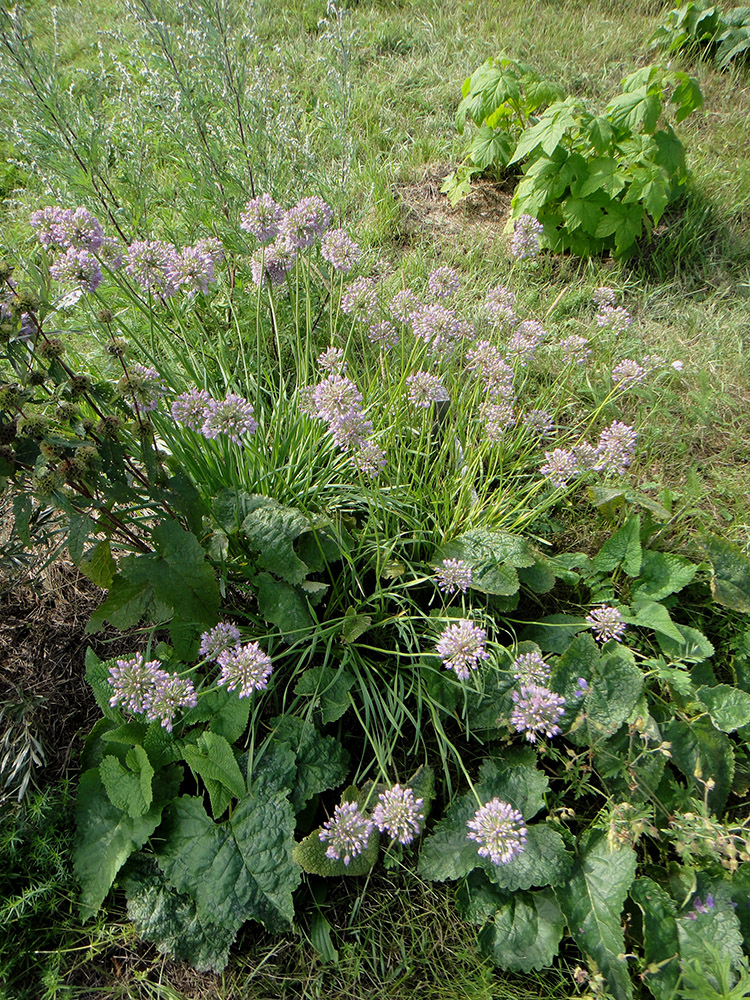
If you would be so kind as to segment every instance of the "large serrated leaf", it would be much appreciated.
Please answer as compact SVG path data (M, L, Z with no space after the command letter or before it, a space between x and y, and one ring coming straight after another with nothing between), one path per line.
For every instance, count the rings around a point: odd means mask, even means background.
M682 557L669 553L647 550L642 553L642 563L640 573L633 587L633 593L642 595L655 601L661 600L670 594L679 592L692 581L698 569L697 565Z
M638 576L641 568L642 554L640 538L641 520L639 515L633 515L607 540L592 561L593 568L600 572L610 572L621 565L626 574L632 577Z
M118 872L131 853L140 848L158 827L165 804L175 795L182 776L182 768L160 771L153 780L153 800L147 812L135 818L129 816L112 804L101 781L97 767L84 773L81 778L76 803L77 838L73 854L75 873L81 887L80 912L84 921L97 912L113 883Z
M715 652L714 646L703 633L694 628L680 624L674 623L675 628L681 637L679 641L661 632L656 633L657 642L664 653L674 661L690 663L700 663L710 658Z
M202 734L195 745L186 745L183 749L184 758L193 772L201 777L205 784L210 796L213 816L216 820L222 815L233 797L239 799L246 793L245 782L230 745L225 738L215 733L209 731Z
M292 893L300 879L299 869L291 857L294 814L284 790L257 794L253 788L237 805L228 821L217 824L207 815L200 799L183 796L174 802L165 816L163 834L164 840L157 854L159 865L172 887L196 900L196 915L203 925L217 924L233 935L246 920L255 919L269 930L279 930L289 926L293 917Z
M732 732L750 723L750 694L727 684L712 686L705 686L698 688L696 693L698 698L706 707L716 728L726 733Z
M537 560L531 545L525 538L504 531L475 527L440 547L434 557L436 562L447 559L460 559L472 566L473 573L472 588L485 593L504 595L514 594L518 590L519 584L516 569L533 566Z
M143 747L136 745L129 750L125 759L125 767L116 757L109 755L104 757L99 768L100 777L110 800L116 808L125 812L133 819L146 814L153 800L152 785L154 770Z
M295 554L293 543L303 533L310 530L310 522L300 510L287 507L267 496L255 495L246 498L245 506L246 514L242 522L242 530L251 547L257 554L258 565L292 584L299 584L309 572L308 566Z
M535 892L515 892L496 909L493 919L480 932L479 941L482 952L492 959L496 965L505 970L526 973L549 967L556 956L565 925L565 919L552 891L543 890Z
M85 659L86 679L93 692L97 704L105 717L117 723L123 722L123 714L109 703L113 695L113 690L109 680L109 669L115 660L102 661L90 646L86 652Z
M641 910L643 923L644 954L643 958L645 967L643 980L656 1000L673 1000L680 974L678 933L675 918L676 907L669 894L650 878L643 877L635 880L630 890L631 897Z
M716 602L743 613L750 613L750 560L738 546L718 536L708 534L701 537L701 542L714 573L711 583L712 592Z
M629 847L610 848L605 832L594 830L581 837L578 855L571 874L563 888L556 890L555 895L566 918L571 935L592 963L604 976L608 990L616 1000L632 1000L633 992L629 972L624 958L625 946L620 914L636 871L636 853Z
M713 812L721 815L731 789L734 770L734 755L729 737L715 728L709 719L703 716L689 722L674 720L664 725L663 729L665 738L671 742L672 763L688 778L699 798L703 797L706 789L705 782L710 779L715 783L708 793L708 802Z
M355 677L342 668L336 669L322 664L307 669L300 677L295 687L295 695L311 696L320 708L322 722L325 724L336 721L347 711L351 704L349 692L355 683Z
M185 713L183 721L187 725L208 721L211 731L223 736L230 744L236 742L243 734L247 725L252 704L252 698L240 698L236 691L231 692L222 687L216 687L202 692L197 705Z
M314 623L307 602L301 592L286 582L276 579L268 573L260 573L256 578L258 607L261 615L269 622L277 626L284 637L289 641L299 640L305 632L313 627Z
M339 740L332 736L319 733L312 723L288 715L272 720L275 742L289 747L295 756L297 772L292 787L290 798L296 812L300 812L312 796L341 785L348 775L349 756Z

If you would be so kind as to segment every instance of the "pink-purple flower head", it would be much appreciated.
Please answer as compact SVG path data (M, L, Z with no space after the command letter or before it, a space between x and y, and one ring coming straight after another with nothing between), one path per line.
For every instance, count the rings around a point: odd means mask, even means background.
M526 429L539 436L545 436L551 433L554 427L554 417L547 411L539 409L532 409L526 413L523 419L523 425Z
M579 335L571 335L558 342L555 346L558 351L562 354L562 362L565 364L571 364L582 365L592 352L589 346L589 342L587 338Z
M351 460L355 468L364 475L370 478L376 478L387 463L386 455L378 445L372 439L365 439L352 451Z
M357 264L361 257L361 248L349 236L344 229L336 229L328 232L322 237L321 246L321 254L334 270L344 273L349 273Z
M507 351L508 357L512 360L518 361L523 367L532 359L536 351L547 335L540 323L534 320L525 320L514 330L508 342Z
M354 320L359 322L368 323L373 320L378 304L377 291L373 280L365 277L360 277L351 282L342 295L341 306L342 311Z
M333 817L324 823L319 835L321 842L327 843L326 856L331 860L337 861L342 859L347 867L352 860L362 854L366 848L374 825L372 821L364 816L355 802L344 802L335 807Z
M110 703L113 707L119 705L133 714L145 714L149 721L159 721L164 728L171 731L176 713L182 708L194 707L197 703L197 698L192 682L188 679L182 679L162 669L159 660L147 661L140 654L128 660L120 659L110 666L108 679L113 691Z
M347 363L344 359L344 353L343 349L330 346L317 357L318 366L329 373L345 374Z
M171 405L171 412L174 419L195 432L200 432L205 422L209 405L212 401L211 396L204 390L193 389L176 397Z
M457 271L451 267L445 266L441 266L432 270L428 279L428 288L430 293L433 297L441 299L450 297L457 292L460 286L460 279Z
M607 473L617 475L624 474L631 462L634 454L638 435L634 428L619 421L615 421L601 432L597 448L597 470Z
M595 608L586 616L586 620L598 641L604 643L610 640L621 642L626 629L626 624L620 611L616 607L605 605Z
M244 434L254 434L258 426L254 416L253 405L246 399L236 394L229 393L223 401L211 400L207 403L205 420L201 429L203 436L209 439L215 439L221 435L229 437L235 444L239 444Z
M391 313L398 321L405 324L410 322L412 313L419 308L422 304L416 294L410 289L402 289L393 296L389 306Z
M608 328L617 336L624 332L632 323L632 318L628 312L624 307L620 306L603 305L597 314L596 319L597 325L601 328Z
M236 649L240 644L240 631L234 624L227 622L220 622L211 629L202 633L199 654L203 659L218 661L219 656L226 651Z
M464 560L456 559L444 559L441 565L436 569L435 578L438 587L443 593L450 595L459 590L463 593L467 592L472 583L473 575L471 565Z
M634 360L630 359L624 359L614 366L611 374L613 383L623 390L639 383L643 381L647 374L646 370Z
M413 789L395 784L393 787L379 794L378 802L372 812L372 822L380 832L387 832L391 838L404 845L410 844L420 833L424 821L423 798L415 799Z
M482 403L479 414L485 429L487 440L493 443L499 442L503 437L507 429L515 425L516 417L512 399L500 399L495 403Z
M512 367L507 363L501 351L487 340L483 340L467 352L467 367L469 371L480 372L487 391L491 396L502 395L507 398L513 391L514 372Z
M549 683L551 671L550 666L538 651L518 655L512 665L513 673L516 680L523 684L530 684L545 685Z
M595 288L592 296L592 300L598 307L611 306L615 306L616 297L616 293L611 287L605 286Z
M485 308L491 320L503 326L514 326L518 321L515 311L515 294L506 287L499 285L488 289L485 300Z
M103 245L104 237L100 222L83 206L73 209L64 209L58 206L49 206L32 214L31 223L37 232L37 237L44 247L52 248L85 250L96 253Z
M279 223L279 232L278 239L295 252L312 246L322 235L328 227L332 218L332 209L320 196L313 196L302 199L284 214Z
M510 243L510 251L517 260L531 259L538 255L540 247L539 238L543 232L543 226L536 218L528 214L524 213L515 221L513 234Z
M477 669L481 660L489 658L489 653L485 650L486 631L467 619L462 619L444 629L435 648L441 658L446 669L452 669L460 680L466 680L472 671Z
M369 325L368 332L368 338L372 343L376 344L385 349L390 349L396 346L399 341L399 335L394 325L389 320L383 320Z
M216 683L230 691L237 690L240 698L249 697L254 691L265 689L273 669L271 659L262 649L256 641L247 644L234 646L219 653L217 661L222 670Z
M449 356L459 341L472 335L472 327L459 317L455 310L437 302L417 307L411 314L410 321L415 336L422 340L437 353Z
M289 271L293 269L296 263L297 255L296 251L285 244L279 238L273 243L266 247L256 251L251 260L251 273L253 281L256 285L261 286L268 282L273 285L279 285L283 284Z
M125 271L148 292L163 297L167 297L173 294L175 289L170 277L178 252L174 246L163 241L135 241L128 247Z
M91 293L97 289L102 279L102 272L96 257L86 249L79 249L72 246L50 266L50 274L58 280L70 283L82 291Z
M467 839L474 841L478 844L477 852L479 856L489 858L495 865L506 864L525 851L527 833L522 814L508 803L497 798L492 798L475 812L473 819L467 822L468 831Z
M344 376L331 374L315 386L313 397L318 416L330 422L334 420L349 416L361 409L362 395L354 382Z
M240 216L240 227L254 235L261 243L266 243L276 238L279 230L279 224L284 215L284 209L268 194L266 193L249 201Z
M223 252L218 241L212 240L204 240L192 247L187 247L180 252L175 251L167 267L167 277L172 286L194 293L198 292L207 293L210 285L215 281L215 265L221 258Z
M439 377L426 372L422 371L407 377L406 382L408 400L414 407L427 409L435 402L447 402L450 398L448 393Z
M565 711L565 698L553 692L543 685L532 683L522 683L519 691L513 691L512 696L514 704L510 719L511 726L516 732L524 734L527 741L536 742L539 734L543 734L550 738L562 732L558 724Z
M373 433L373 422L365 417L364 413L360 408L340 417L336 417L329 421L328 431L336 444L343 451L360 451ZM378 455L382 457L382 453L378 448ZM363 461L365 456L361 456Z
M545 452L546 463L540 468L540 472L549 479L556 488L564 488L570 480L577 478L580 473L580 466L578 458L573 451L559 448L552 451Z

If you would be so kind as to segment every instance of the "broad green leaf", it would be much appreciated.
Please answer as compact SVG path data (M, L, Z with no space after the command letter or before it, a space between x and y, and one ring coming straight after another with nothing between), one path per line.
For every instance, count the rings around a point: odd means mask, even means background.
M626 622L651 629L678 644L683 641L683 636L678 627L672 620L668 610L663 604L636 595L633 600L632 607L632 614L623 616Z
M677 106L676 120L679 124L694 110L703 105L703 96L697 79L692 77L685 73L677 73L679 81L671 97L671 102Z
M680 960L682 964L694 963L714 989L718 991L721 987L713 962L707 960L707 943L717 950L720 962L730 970L730 984L736 980L736 971L743 959L742 938L738 917L730 906L725 903L714 907L704 914L699 913L694 920L684 916L677 919L677 924L680 952ZM723 991L714 995L727 997L727 993Z
M300 591L284 581L277 580L268 573L260 573L256 578L258 606L259 611L265 620L277 626L284 638L290 641L298 640L314 626L308 603Z
M202 692L196 707L188 710L182 719L187 726L208 721L210 730L225 738L231 744L236 743L246 730L253 698L240 698L236 691L231 692L222 687L215 687Z
M576 128L577 122L575 111L575 99L568 99L567 101L557 102L549 107L543 114L537 123L529 127L523 132L509 164L518 162L526 157L539 147L548 156L552 156L568 129Z
M611 157L597 157L589 166L588 173L577 192L582 199L586 199L594 193L601 190L610 198L616 197L627 184L621 168L617 161Z
M592 964L604 976L607 988L616 1000L632 1000L633 992L627 964L624 958L625 946L621 922L621 911L636 872L636 853L629 847L610 848L605 832L593 829L581 838L578 855L571 874L563 887L554 892L566 919L571 935Z
M551 683L553 690L565 697L568 702L573 703L573 692L578 688L578 679L582 678L590 685L594 677L600 674L601 652L589 631L574 637L553 667Z
M476 166L483 170L493 166L506 167L515 146L513 138L508 132L483 125L476 134L467 150L467 155Z
M346 644L350 644L363 635L371 628L373 620L371 615L357 613L354 608L347 608L344 618L341 634L341 641Z
M78 563L78 567L81 573L97 586L107 590L111 585L117 569L115 561L112 555L109 540L105 539L99 542L83 556Z
M661 632L657 632L656 638L663 652L676 661L694 663L702 662L713 656L715 651L712 643L698 630L690 627L675 623L675 627L680 636L679 642Z
M708 718L702 716L688 723L681 720L675 720L663 726L665 739L671 742L671 751L673 763L688 779L698 797L703 798L706 789L705 782L711 779L715 785L708 793L708 802L712 812L721 815L731 789L735 763L731 742L728 736L716 729Z
M587 631L590 627L582 618L563 614L557 614L546 617L535 623L528 625L521 634L520 639L536 643L542 651L564 654L571 645L579 633ZM590 634L586 637L593 643Z
M610 572L621 565L626 574L632 577L637 577L641 568L642 555L640 539L641 520L639 515L633 515L607 540L592 561L593 568L600 572Z
M642 911L644 948L644 965L643 980L656 1000L673 1000L680 974L678 933L675 918L676 907L670 896L653 879L642 877L635 880L630 889L630 896Z
M529 567L519 568L518 573L520 582L535 593L547 593L553 589L558 574L555 562L541 555L537 555L534 565Z
M607 151L610 147L614 136L614 130L606 117L594 117L589 125L588 132L588 137L595 151L600 155ZM616 193L610 191L610 196Z
M661 113L661 102L657 94L649 91L648 87L644 86L635 90L629 91L616 96L607 107L608 119L617 127L635 131L639 126L647 133L653 132Z
M293 546L294 540L311 528L310 522L301 511L287 507L266 496L258 495L246 498L247 513L242 523L242 530L252 549L257 553L258 565L292 584L299 584L309 572L308 566L296 555Z
M628 727L622 726L612 737L597 743L594 751L593 764L607 792L617 801L625 801L633 805L652 801L666 768L667 758L661 753L644 753L641 739L633 746L633 738ZM654 719L648 715L638 733L648 738L652 746L662 743L660 730Z
M644 682L642 673L635 664L632 652L626 647L617 647L602 656L594 673L589 680L589 689L583 700L584 720L578 728L568 734L571 741L579 745L594 744L603 738L613 735L628 718L639 700Z
M739 612L750 613L750 560L740 548L727 540L715 535L706 534L701 537L701 543L712 566L714 574L711 584L712 593L716 602Z
M638 578L633 585L633 593L641 595L655 601L661 600L670 594L679 592L692 581L698 569L697 565L682 557L669 553L646 550L642 554L642 563Z
M727 684L721 684L713 687L705 686L698 688L696 693L698 698L707 709L716 728L726 733L732 732L750 723L750 694Z
M123 880L127 898L127 911L140 936L155 945L159 953L166 954L175 959L189 962L197 971L219 973L226 967L229 950L236 933L213 921L202 923L198 916L196 901L189 895L178 892L168 884L162 872L154 865L142 865Z
M343 784L348 773L349 754L334 736L320 734L311 722L288 715L271 720L276 742L287 745L296 756L297 771L290 797L296 812L300 812L312 796Z
M74 563L79 564L82 558L84 549L89 538L95 529L95 524L91 517L87 514L79 512L73 512L70 516L68 531L67 545L70 556Z
M133 818L114 806L108 797L97 768L86 772L81 776L76 804L77 837L73 853L74 871L81 887L80 911L83 921L96 914L113 883L118 872L131 853L143 846L159 825L165 804L175 795L182 776L182 769L161 770L153 779L153 801L144 815Z
M519 588L517 568L533 566L536 560L531 544L521 537L499 530L476 528L468 531L440 547L433 558L436 564L445 559L459 559L471 564L473 572L472 588L483 593L502 595L515 594Z
M152 784L154 770L143 747L136 745L129 750L125 759L125 767L116 757L109 755L104 757L99 768L100 778L113 805L135 819L145 814L153 801Z
M321 719L324 725L338 720L352 704L349 692L355 683L355 677L342 668L337 669L323 665L319 665L307 669L300 677L294 689L296 695L313 697L321 712Z
M505 864L496 865L486 858L481 859L481 865L490 880L502 888L512 891L547 885L556 886L565 882L570 872L571 858L560 835L549 826L539 823L527 827L527 836L524 851Z
M85 657L86 679L91 688L98 706L106 718L118 723L123 721L122 713L117 708L110 706L110 700L113 695L113 689L108 679L110 666L114 664L115 660L102 661L90 646L88 646Z
M152 592L147 583L130 581L118 573L111 582L107 598L97 609L91 617L86 629L87 634L92 634L101 629L107 620L117 629L126 630L138 624L144 616L151 602Z
M580 198L568 197L562 204L562 212L566 227L570 232L582 226L585 232L593 235L596 231L602 216L602 207L594 201L586 198Z
M551 965L556 956L565 925L565 919L552 891L542 890L535 892L517 892L508 897L497 909L491 922L484 927L479 936L480 946L484 954L491 958L498 967L510 971L526 973L543 969Z
M169 883L178 891L195 899L197 916L203 925L217 924L233 935L247 919L257 920L269 930L277 931L290 925L294 914L292 893L300 881L299 867L292 861L291 850L295 823L293 810L283 790L258 794L252 789L238 802L230 818L221 824L214 823L206 813L200 799L182 796L172 804L165 816L162 841L157 852L157 860Z
M225 738L209 731L201 734L196 745L185 745L183 752L184 758L194 774L200 776L204 782L209 793L214 818L218 819L224 812L232 798L242 798L246 791L245 782L231 747Z
M30 520L32 511L32 499L30 493L20 492L14 495L13 500L14 522L15 530L20 540L27 546L31 546Z

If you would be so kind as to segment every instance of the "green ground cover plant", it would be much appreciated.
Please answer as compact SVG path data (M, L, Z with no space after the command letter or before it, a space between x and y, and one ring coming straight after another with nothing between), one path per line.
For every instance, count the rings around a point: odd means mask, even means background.
M96 957L115 933L205 970L229 970L209 988L242 996L274 987L241 970L258 943L306 939L313 972L273 971L294 995L320 995L329 968L343 994L413 996L419 962L404 944L352 929L397 877L394 901L441 900L439 920L460 936L459 961L476 996L569 995L573 962L576 992L593 997L742 996L747 992L747 869L748 561L711 521L660 480L665 420L678 397L715 413L710 377L676 339L656 338L671 299L619 264L609 271L539 252L539 224L525 219L509 240L461 245L435 259L426 240L402 260L389 253L389 199L363 165L380 140L358 147L369 46L403 55L419 36L395 20L369 30L359 11L310 6L299 23L329 85L325 105L310 99L312 63L290 49L251 47L230 5L154 9L140 2L119 37L142 29L151 40L63 85L18 19L3 34L19 100L40 113L13 124L18 163L36 163L12 216L12 246L3 273L2 471L13 499L14 546L31 542L37 526L106 594L88 629L135 630L132 652L109 659L89 653L86 672L103 717L86 740L77 795L75 865L81 924L68 894L62 931ZM75 995L83 964L62 950L44 966L48 995ZM113 995L174 995L147 971L141 979L106 985ZM300 116L262 89L283 75ZM256 21L259 44L289 16L285 7ZM637 80L644 104L663 82L646 69ZM525 79L523 115L545 115ZM15 866L7 896L33 895ZM723 332L724 317L693 304L696 315ZM22 958L2 956L15 981L26 975ZM132 922L116 928L107 916L114 901ZM376 208L355 208L365 189L377 194ZM453 113L445 80L445 138ZM33 838L19 818L20 849ZM112 72L126 100L113 100ZM473 953L474 940L498 974ZM178 95L165 115L164 91ZM359 211L355 228L338 220Z
M664 22L654 33L650 40L651 47L663 49L671 54L680 53L705 57L710 56L720 70L725 70L735 61L741 62L750 48L750 7L740 6L724 10L720 7L706 2L688 2L669 11Z

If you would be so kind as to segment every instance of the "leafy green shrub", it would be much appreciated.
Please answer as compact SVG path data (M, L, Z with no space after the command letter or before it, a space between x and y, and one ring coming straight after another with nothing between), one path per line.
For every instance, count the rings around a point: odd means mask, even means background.
M742 6L731 8L725 11L706 0L691 0L669 11L663 24L655 31L650 40L650 47L664 49L671 54L678 53L711 57L720 70L727 69L734 60L744 56L750 48L750 7Z
M576 97L553 101L538 117L517 127L507 89L498 88L498 102L492 111L493 91L478 90L475 103L482 120L482 147L488 158L473 164L477 170L490 165L497 150L497 167L521 166L523 174L512 198L513 217L529 216L538 219L543 228L542 244L554 250L569 250L582 255L611 251L618 256L632 251L638 238L651 232L669 205L678 199L687 179L683 146L665 117L667 108L672 107L677 124L703 103L697 82L685 73L650 65L629 75L622 82L622 93L614 98L601 116L592 112ZM446 189L460 197L468 190L460 179L449 177ZM473 99L471 87L460 108ZM546 101L550 100L550 88L541 89Z

